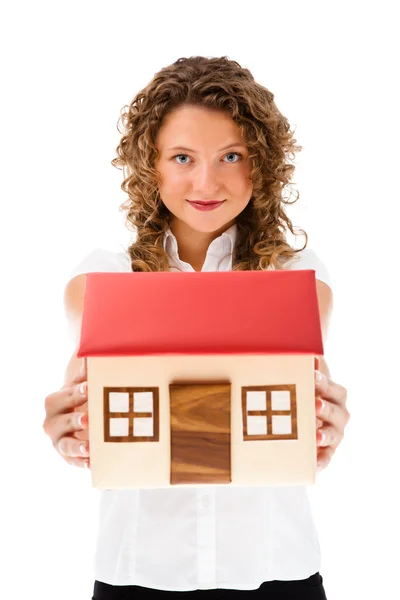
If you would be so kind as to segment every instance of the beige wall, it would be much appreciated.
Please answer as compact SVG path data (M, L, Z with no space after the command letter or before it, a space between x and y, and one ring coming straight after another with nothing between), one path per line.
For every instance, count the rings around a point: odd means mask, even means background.
M309 355L291 355L273 356L267 355L171 356L109 357L88 358L89 428L92 477L93 486L102 489L115 489L135 487L160 487L169 486L170 468L170 442L168 384L174 380L213 381L231 381L231 397L232 485L263 485L310 484L314 482L316 463L316 448L314 382L314 357ZM103 386L159 387L160 413L160 442L103 442ZM298 440L265 440L243 441L242 428L241 386L285 384L296 384L298 429Z

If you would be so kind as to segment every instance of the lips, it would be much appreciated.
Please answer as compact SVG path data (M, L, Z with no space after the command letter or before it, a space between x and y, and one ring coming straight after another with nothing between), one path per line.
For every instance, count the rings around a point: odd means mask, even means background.
M214 209L218 207L223 204L224 201L191 201L187 200L192 207L198 210L205 211Z
M188 202L192 203L201 204L219 204L223 202L225 200L221 201L213 200L208 201L196 200L192 201L188 200Z

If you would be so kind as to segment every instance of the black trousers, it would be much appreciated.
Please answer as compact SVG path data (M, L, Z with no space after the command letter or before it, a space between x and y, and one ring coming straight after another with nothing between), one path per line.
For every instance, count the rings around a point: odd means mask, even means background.
M175 600L179 598L183 600L281 600L327 600L324 589L322 576L318 572L304 580L288 581L273 581L265 582L256 590L237 590L221 589L199 590L181 592L157 590L134 585L122 586L114 586L99 581L95 581L92 600L129 600L146 596L150 599L155 598L159 600Z

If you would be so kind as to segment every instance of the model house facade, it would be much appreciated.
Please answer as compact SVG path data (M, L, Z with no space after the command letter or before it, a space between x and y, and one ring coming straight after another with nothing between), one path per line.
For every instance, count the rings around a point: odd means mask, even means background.
M196 273L89 273L87 277L79 356L87 356L88 376L89 435L93 486L102 489L188 485L293 485L314 483L316 467L316 445L314 379L314 357L323 353L314 271L254 271L250 272Z

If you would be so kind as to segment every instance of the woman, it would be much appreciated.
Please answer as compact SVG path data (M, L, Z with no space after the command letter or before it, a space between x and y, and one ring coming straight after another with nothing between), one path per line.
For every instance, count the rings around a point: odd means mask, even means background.
M287 120L278 110L272 93L256 82L249 71L227 57L213 58L194 57L180 60L158 72L148 86L137 95L122 116L125 129L112 164L123 168L126 176L121 187L129 197L123 205L128 223L138 235L124 253L95 250L76 267L65 290L65 305L75 342L78 346L86 272L93 271L211 271L273 269L315 269L322 330L325 341L332 307L332 291L326 269L313 251L306 249L307 235L302 250L294 250L285 239L288 232L296 236L285 210L285 194L294 170L288 159L302 148L296 145ZM100 528L96 557L94 599L129 598L145 593L172 597L176 592L204 597L326 598L319 569L320 561L318 542L304 487L233 488L229 486L209 486L201 488L174 488L150 490L105 490L102 494ZM46 398L45 430L66 462L79 466L89 465L86 401L86 371L74 353L68 366L63 388ZM341 440L350 415L346 408L346 389L332 381L325 360L320 356L316 372L317 454L319 469L326 467Z

